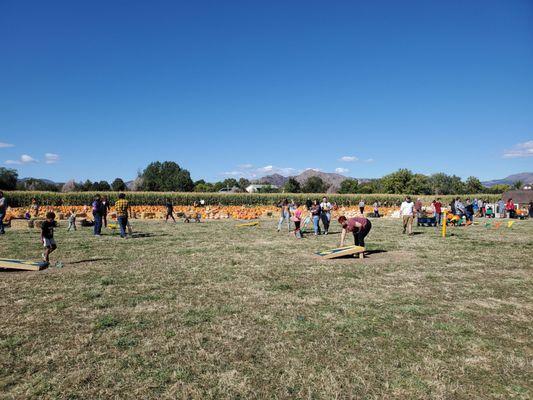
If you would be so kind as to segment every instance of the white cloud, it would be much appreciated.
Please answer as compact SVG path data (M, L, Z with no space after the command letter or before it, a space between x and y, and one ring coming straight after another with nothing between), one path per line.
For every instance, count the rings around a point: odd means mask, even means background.
M285 176L293 175L298 172L296 169L288 167L279 167L272 165L268 165L261 167L255 167L251 164L246 164L242 165L239 165L237 170L229 171L219 174L223 176L238 177L244 177L250 179L255 179L267 175L275 174L279 174Z
M339 174L349 173L349 169L340 167L339 167L335 169L335 172Z
M7 148L14 147L14 145L12 144L7 143L3 142L0 142L0 148Z
M533 140L522 143L519 143L509 150L505 150L503 156L505 158L518 158L533 157Z
M53 164L58 162L59 160L59 156L58 154L50 153L46 153L45 156L45 163L48 164Z
M38 161L32 157L26 154L22 154L19 160L9 160L5 161L5 164L12 165L20 165L33 163L37 163Z
M346 162L351 162L358 161L358 158L355 156L344 156L340 158L339 161Z
M364 161L370 163L375 161L374 160L373 158L369 158Z

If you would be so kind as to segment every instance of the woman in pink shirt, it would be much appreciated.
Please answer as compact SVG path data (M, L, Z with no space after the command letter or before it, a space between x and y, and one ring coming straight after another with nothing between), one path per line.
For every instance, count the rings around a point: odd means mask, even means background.
M364 217L356 217L347 219L345 216L339 216L338 221L342 226L342 231L341 236L340 247L344 246L347 231L353 233L355 245L363 247L365 246L364 239L370 231L372 226L370 220Z
M301 229L300 230L302 216L302 212L299 207L299 204L296 204L296 208L293 213L293 217L291 219L295 224L295 228L294 233L295 237L300 238L302 238Z

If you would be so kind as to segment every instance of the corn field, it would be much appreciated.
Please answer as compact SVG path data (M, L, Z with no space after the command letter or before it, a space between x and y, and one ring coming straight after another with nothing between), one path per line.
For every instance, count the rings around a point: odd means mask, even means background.
M175 205L192 205L204 200L206 205L236 205L240 206L273 205L277 204L285 198L303 204L308 199L321 199L325 194L309 193L297 193L293 194L285 193L252 194L244 193L190 193L168 192L125 192L131 205L163 205L169 200ZM66 193L27 191L13 191L11 192L4 192L8 205L12 207L21 207L28 206L34 197L40 205L62 206L89 205L97 192L72 192ZM362 198L368 206L377 201L384 206L392 206L399 205L406 195L388 194L333 194L327 196L330 202L335 202L339 205L350 206L357 205ZM496 202L501 196L493 194L466 194L459 196L463 199L470 198L470 199L479 198L489 202ZM107 196L112 204L118 199L118 192L107 192L99 194ZM429 203L438 196L410 196L414 199L419 198L425 203ZM439 196L443 204L448 204L456 195Z

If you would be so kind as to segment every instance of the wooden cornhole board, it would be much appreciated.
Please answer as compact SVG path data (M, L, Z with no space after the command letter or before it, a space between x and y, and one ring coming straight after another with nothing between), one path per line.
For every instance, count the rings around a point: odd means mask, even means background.
M20 260L12 259L0 259L0 269L12 269L25 270L38 271L47 268L48 264L44 262L36 262Z
M347 246L345 247L337 248L324 251L315 253L325 259L331 259L351 255L359 255L359 258L364 258L364 254L365 248L360 246Z

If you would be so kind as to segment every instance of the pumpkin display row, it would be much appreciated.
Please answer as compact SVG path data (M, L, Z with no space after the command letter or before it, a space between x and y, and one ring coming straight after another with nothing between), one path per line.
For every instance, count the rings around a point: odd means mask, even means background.
M280 208L273 206L255 206L251 207L241 206L209 206L203 207L181 206L174 206L174 214L179 217L200 215L202 219L225 219L250 220L265 217L278 217L280 212ZM80 218L87 217L92 218L91 208L88 206L43 206L36 210L26 207L8 208L6 215L6 222L11 219L32 218L45 218L46 212L51 211L55 212L58 219L67 219L73 212ZM131 206L131 217L138 219L164 219L166 215L166 206L144 206ZM332 212L334 218L340 215L345 215L349 217L359 214L359 207L346 207L342 206ZM381 207L379 210L381 215L390 215L398 208L390 207ZM114 218L116 213L113 206L108 214L110 218ZM368 205L365 209L365 213L369 213L373 212L373 208ZM300 207L304 212L305 216L305 207Z

